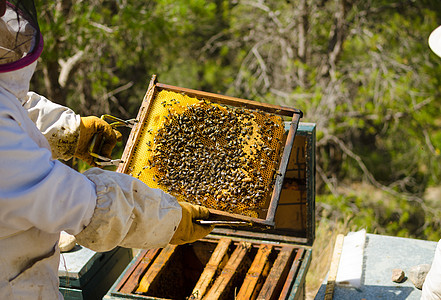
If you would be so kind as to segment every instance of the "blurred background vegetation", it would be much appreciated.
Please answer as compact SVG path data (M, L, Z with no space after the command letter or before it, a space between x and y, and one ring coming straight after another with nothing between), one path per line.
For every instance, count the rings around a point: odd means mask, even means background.
M429 50L427 40L431 31L441 24L439 0L225 0L177 0L131 1L123 0L59 1L36 1L40 25L46 44L31 86L34 90L61 104L67 105L82 115L98 115L109 113L122 118L135 118L152 74L156 74L162 83L298 108L304 112L303 122L317 123L317 241L326 247L332 241L327 232L356 230L366 228L367 232L432 240L440 239L441 209L439 203L441 199L441 59Z

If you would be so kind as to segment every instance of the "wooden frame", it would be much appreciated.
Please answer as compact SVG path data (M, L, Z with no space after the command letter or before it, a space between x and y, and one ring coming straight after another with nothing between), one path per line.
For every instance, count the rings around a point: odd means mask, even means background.
M172 274L174 262L178 259L182 260L184 258L178 254L183 253L182 246L168 246L163 249L143 250L138 254L109 291L105 299L145 299L151 300L183 298L191 300L214 299L232 299L232 294L237 300L260 299L278 299L282 300L295 299L301 299L304 292L304 285L311 258L311 249L290 244L273 244L262 241L245 241L234 238L224 238L218 239L206 238L196 242L192 245L200 250L205 249L204 254L198 252L201 257L208 255L205 266L200 268L197 276L189 288L184 289L188 292L183 294L179 284L175 286L173 277L184 277L186 270L181 268L177 274ZM168 295L160 294L158 285L169 283L168 289L177 290ZM196 247L204 243L213 247ZM169 281L160 280L164 275Z
M150 105L156 92L164 90L181 93L189 96L208 100L212 102L226 105L251 109L255 109L283 116L292 117L289 128L284 149L279 166L271 197L267 211L266 218L264 219L235 214L219 210L210 209L211 216L210 219L215 220L237 220L246 221L265 226L274 226L275 222L275 216L289 159L294 140L300 119L303 115L301 111L297 109L275 105L261 103L254 101L241 99L222 95L157 83L156 79L156 75L153 75L148 88L137 117L137 122L131 132L121 159L123 162L117 170L117 172L128 173L128 164L130 161L143 125L148 116Z

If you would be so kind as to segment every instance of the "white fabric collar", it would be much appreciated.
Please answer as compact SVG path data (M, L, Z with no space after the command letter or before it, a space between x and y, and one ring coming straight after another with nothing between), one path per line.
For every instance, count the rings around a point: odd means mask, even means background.
M29 90L30 79L31 79L36 67L37 61L36 61L31 64L21 69L14 71L4 73L0 73L0 87L1 87L11 93L20 100L22 104L26 101L26 96Z

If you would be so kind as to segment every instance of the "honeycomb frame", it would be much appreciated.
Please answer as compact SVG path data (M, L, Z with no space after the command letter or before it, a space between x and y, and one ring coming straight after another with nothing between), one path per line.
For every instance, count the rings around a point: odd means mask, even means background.
M159 143L157 139L158 133L166 126L163 124L175 124L182 119L175 116L182 116L189 107L195 111L201 107L207 111L215 111L216 115L228 115L228 107L241 112L251 112L269 123L267 130L273 128L277 131L276 123L279 118L283 124L282 117L292 117L290 128L286 136L286 132L278 133L272 148L274 152L269 156L268 165L264 165L264 172L270 169L269 164L273 161L275 165L271 167L271 172L267 172L263 184L265 191L264 196L257 197L261 189L247 197L250 202L256 204L254 208L238 205L231 208L231 202L236 203L236 199L217 203L212 201L218 192L213 190L207 191L209 201L195 204L206 205L210 210L210 220L242 220L273 227L275 214L286 168L299 120L302 116L302 112L297 109L284 107L194 90L157 83L155 74L153 75L138 114L137 122L131 132L122 157L123 162L116 171L136 177L152 187L159 188L176 196L179 201L187 201L185 192L178 194L164 188L159 181L163 180L165 173L155 177L158 172L158 161L152 163L153 157L153 152L158 153ZM250 177L239 175L239 180L250 181ZM252 137L256 140L257 129L253 134L247 135L248 140ZM244 190L251 191L244 181L242 185ZM175 96L157 97L165 93L170 93ZM283 142L277 149L277 141ZM248 117L247 123L251 124L252 120ZM164 165L162 170L171 168ZM202 129L207 125L201 124ZM185 105L179 104L183 100ZM175 121L169 120L173 116ZM264 121L260 120L260 125ZM215 189L220 189L217 185Z

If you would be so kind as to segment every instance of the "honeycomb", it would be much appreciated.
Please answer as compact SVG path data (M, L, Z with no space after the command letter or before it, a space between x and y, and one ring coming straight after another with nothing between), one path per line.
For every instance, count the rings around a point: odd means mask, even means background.
M184 201L231 213L254 217L261 215L271 196L275 175L279 164L284 130L282 117L261 111L220 105L204 99L198 99L179 93L163 90L154 95L149 107L148 115L142 127L131 158L128 164L129 173L153 188L159 188L173 195L180 201Z

